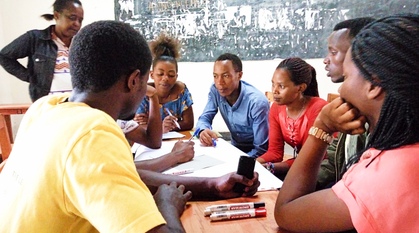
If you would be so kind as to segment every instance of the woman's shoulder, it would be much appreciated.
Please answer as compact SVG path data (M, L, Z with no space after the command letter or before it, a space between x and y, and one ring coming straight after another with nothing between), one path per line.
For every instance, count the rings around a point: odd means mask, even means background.
M44 39L46 40L51 39L51 33L55 25L51 25L44 29L34 29L27 31L27 34Z
M183 93L186 89L187 91L186 84L180 81L176 81L176 82L172 88L172 94L176 94L174 95L178 96Z
M182 91L185 89L187 89L186 84L180 81L176 81L175 86L173 87L175 87Z
M177 81L172 88L171 93L171 94L176 97L172 100L174 101L178 100L180 97L181 99L183 98L191 95L187 87L186 88L186 84L180 81Z
M322 107L328 103L327 101L319 97L310 97L309 104L308 102L309 107L311 106L315 107L313 106L320 106Z
M319 97L310 97L310 99L307 106L305 113L305 115L309 114L310 115L315 114L313 115L317 115L321 110L328 102L325 100Z
M272 103L272 104L270 108L270 112L271 112L275 114L280 113L285 113L286 115L286 106L284 105L280 105L276 103Z

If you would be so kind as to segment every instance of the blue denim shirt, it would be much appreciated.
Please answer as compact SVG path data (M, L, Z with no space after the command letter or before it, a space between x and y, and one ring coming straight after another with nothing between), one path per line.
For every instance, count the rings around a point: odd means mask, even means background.
M57 56L57 46L51 37L51 32L54 26L52 25L43 30L31 30L20 36L3 48L0 52L0 63L7 72L22 80L22 81L29 82L29 90L32 101L34 101L43 96L47 95L50 91L53 78L55 65ZM17 59L28 57L27 67L22 66Z
M268 100L263 93L250 84L244 81L240 81L241 89L240 95L234 105L230 106L226 99L220 96L214 84L211 86L207 104L202 114L199 118L196 127L202 130L204 129L211 128L212 122L219 109L222 116L231 134L231 144L253 157L257 157L266 152L268 145L268 134L269 128L268 124L269 106Z

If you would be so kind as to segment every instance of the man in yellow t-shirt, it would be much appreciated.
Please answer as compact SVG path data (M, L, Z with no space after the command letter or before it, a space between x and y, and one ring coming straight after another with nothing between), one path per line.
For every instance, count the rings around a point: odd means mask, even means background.
M161 187L154 197L139 177L133 162L129 144L115 120L133 115L145 93L149 68L151 64L151 56L145 39L128 25L111 21L100 21L85 27L73 41L73 45L70 49L70 62L74 71L74 90L72 94L46 96L35 102L22 120L12 153L0 176L0 205L1 231L8 232L144 232L168 228L184 231L179 219L186 203L191 198L191 192L183 193L184 187L174 183Z
M21 123L12 152L0 176L0 228L2 232L67 232L183 232L184 230L179 218L193 192L195 197L228 198L255 194L259 185L257 172L252 180L233 173L214 178L183 177L166 175L137 168L133 162L130 147L121 129L116 123L116 119L132 119L138 106L146 92L149 69L151 65L151 53L144 38L128 25L114 21L98 21L83 28L73 40L70 50L70 61L73 89L73 93L46 96L35 102L26 113ZM244 193L235 193L232 189L237 182L247 186ZM149 190L155 192L153 197Z
M130 148L123 133L113 119L104 112L90 107L84 103L66 102L68 96L55 95L50 98L43 98L35 103L28 112L21 124L13 153L3 171L1 178L2 195L0 216L8 221L3 222L5 232L66 232L93 232L97 230L101 232L109 232L132 231L145 232L165 222L154 202L152 195L139 177L133 164Z

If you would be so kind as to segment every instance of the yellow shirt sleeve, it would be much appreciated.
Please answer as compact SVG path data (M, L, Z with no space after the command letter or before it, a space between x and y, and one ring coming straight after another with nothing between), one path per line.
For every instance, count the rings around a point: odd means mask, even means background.
M95 128L84 135L82 135L71 152L65 165L65 174L63 182L63 186L65 195L66 207L68 211L86 219L100 232L145 232L161 224L165 224L165 220L161 215L150 192L137 173L129 146L120 129L112 126L108 128Z

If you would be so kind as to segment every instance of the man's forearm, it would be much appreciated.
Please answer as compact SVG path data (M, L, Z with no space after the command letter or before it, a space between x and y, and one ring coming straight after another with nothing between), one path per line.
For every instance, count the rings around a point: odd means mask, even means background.
M168 184L173 181L180 185L181 184L185 186L187 191L191 191L193 194L193 199L198 199L217 198L216 193L214 182L214 178L200 177L188 177L171 175L167 175L156 172L151 171L142 169L137 169L137 173L138 172L143 182L148 186L152 193L156 192L157 188L162 184Z

